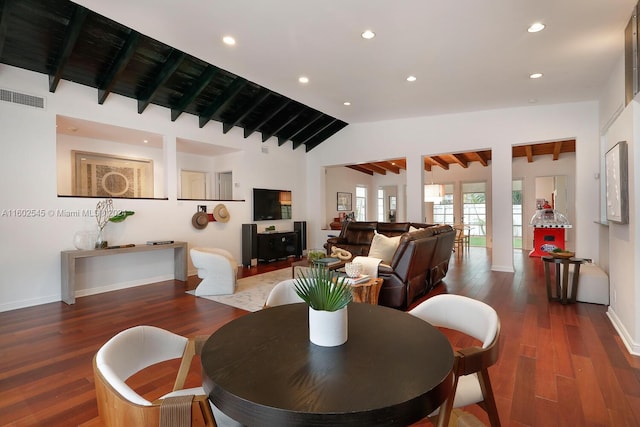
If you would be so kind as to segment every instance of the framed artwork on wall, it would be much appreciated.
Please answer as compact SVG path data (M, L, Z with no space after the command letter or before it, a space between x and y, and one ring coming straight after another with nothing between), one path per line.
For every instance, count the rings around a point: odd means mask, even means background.
M76 196L121 197L130 198L153 198L153 161L148 159L141 159L72 150L73 178L72 193Z
M337 195L337 210L340 211L351 211L352 209L352 193L344 192L338 192Z
M628 214L628 154L626 141L620 141L605 153L606 189L606 212L607 220L613 222L623 224L628 224L629 219Z

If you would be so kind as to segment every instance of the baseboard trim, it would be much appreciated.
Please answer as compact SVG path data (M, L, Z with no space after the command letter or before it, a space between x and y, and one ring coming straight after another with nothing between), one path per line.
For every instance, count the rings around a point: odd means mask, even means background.
M491 268L492 271L505 272L510 273L514 273L515 271L513 267L514 266L504 265L505 266L497 265L492 265Z
M53 295L31 299L23 300L10 303L0 304L0 312L5 312L25 308L61 301L60 294L56 295Z
M629 353L635 356L640 356L640 343L634 342L633 337L629 334L624 325L619 318L611 306L609 306L606 314L609 318L612 324L618 333Z
M77 290L75 293L76 298L81 297L98 294L118 290L140 286L163 281L171 280L175 279L173 275L163 275L161 276L157 276L126 282L119 283L110 285L92 288Z

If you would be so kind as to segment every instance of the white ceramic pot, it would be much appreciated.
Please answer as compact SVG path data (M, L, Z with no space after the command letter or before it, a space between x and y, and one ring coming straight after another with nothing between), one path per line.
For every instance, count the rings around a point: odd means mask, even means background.
M310 341L315 344L320 346L329 347L338 346L343 344L347 341L348 335L348 325L347 306L334 312L318 310L309 307L309 333Z

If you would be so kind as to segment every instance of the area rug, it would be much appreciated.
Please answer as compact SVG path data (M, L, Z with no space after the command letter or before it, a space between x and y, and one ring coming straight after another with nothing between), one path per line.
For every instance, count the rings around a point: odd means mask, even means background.
M230 295L206 296L200 296L200 297L249 311L254 312L262 309L265 302L272 288L281 281L292 278L291 268L287 268L248 277L237 280L235 293ZM188 292L193 294L193 291Z

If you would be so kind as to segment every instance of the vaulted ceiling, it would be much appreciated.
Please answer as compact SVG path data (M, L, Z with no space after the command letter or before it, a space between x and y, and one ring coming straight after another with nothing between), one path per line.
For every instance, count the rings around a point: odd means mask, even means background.
M63 79L96 88L96 102L105 102L113 92L137 100L137 111L143 114L151 103L168 108L167 120L183 120L186 115L196 116L201 127L212 121L220 122L223 133L239 126L246 136L260 134L262 140L312 150L348 124L505 108L597 100L624 50L624 29L638 0L546 0L519 2L516 8L512 0L405 0L401 3L382 0L284 0L272 1L238 0L223 2L195 0L166 1L150 0L0 0L0 62L49 75L49 89L55 92ZM546 30L530 34L526 29L535 21L546 24ZM222 35L234 35L239 42L231 48L221 42ZM376 37L368 41L359 36L366 29L374 30ZM301 74L310 77L306 86L297 82ZM539 71L544 77L533 80L528 76Z
M212 120L221 122L225 134L235 126L243 129L245 138L258 131L264 142L274 136L280 146L291 140L293 149L303 146L309 151L346 126L347 123L145 35L67 0L0 0L0 62L17 67L49 75L49 92L55 92L62 79L96 88L96 102L102 104L113 93L137 100L137 112L141 115L150 104L159 105L171 110L167 120L175 121L184 113L197 116L200 128Z
M434 155L434 156L424 156L424 170L431 171L434 166L439 167L445 170L450 170L450 165L455 164L463 168L468 168L471 163L478 162L483 166L489 166L491 159L491 150L481 150L466 152ZM521 145L512 147L512 158L526 157L527 162L531 163L542 156L551 157L554 161L559 159L562 153L575 153L575 140L564 140L542 143ZM378 174L385 175L389 172L399 174L401 170L406 170L406 159L401 158L387 161L375 162L352 165L347 165L348 168L370 175Z

